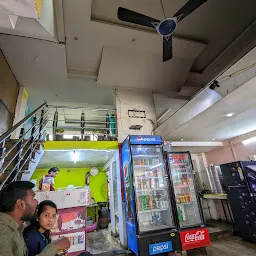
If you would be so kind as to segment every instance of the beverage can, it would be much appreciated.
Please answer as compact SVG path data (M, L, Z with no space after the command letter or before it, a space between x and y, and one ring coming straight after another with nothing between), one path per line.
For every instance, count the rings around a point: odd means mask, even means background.
M81 234L78 236L78 244L83 244L84 242L84 236L85 235Z
M78 243L78 236L76 234L74 237L74 245L77 245Z

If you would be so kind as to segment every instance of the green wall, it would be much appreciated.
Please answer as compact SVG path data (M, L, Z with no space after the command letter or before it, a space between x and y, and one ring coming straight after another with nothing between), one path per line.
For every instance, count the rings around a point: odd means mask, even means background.
M84 187L85 183L85 181L86 173L90 171L91 167L87 167L83 168L60 168L60 171L58 175L55 179L55 183L54 185L55 189L63 187L65 187L68 185L80 186ZM106 202L107 200L107 177L106 172L104 172L102 168L99 168L100 171L98 175L94 177L92 175L90 178L90 183L89 187L90 187L92 192L92 196L95 200L97 202ZM49 169L36 169L36 170L31 178L32 179L37 179L37 186L39 182L39 181L43 176L47 174L48 170Z

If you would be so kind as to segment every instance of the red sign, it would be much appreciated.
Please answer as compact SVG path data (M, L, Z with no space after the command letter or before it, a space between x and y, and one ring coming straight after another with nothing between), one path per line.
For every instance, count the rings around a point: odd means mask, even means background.
M203 247L210 246L210 238L209 233L207 228L198 228L200 229L195 229L191 230L183 231L180 232L180 236L183 250L189 250L191 249Z

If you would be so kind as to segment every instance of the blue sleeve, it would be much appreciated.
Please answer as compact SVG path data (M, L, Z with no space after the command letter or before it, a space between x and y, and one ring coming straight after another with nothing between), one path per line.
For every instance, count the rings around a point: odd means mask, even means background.
M28 256L34 256L40 253L40 240L38 238L38 234L35 234L38 232L26 232L24 235L24 239L27 246L28 252Z

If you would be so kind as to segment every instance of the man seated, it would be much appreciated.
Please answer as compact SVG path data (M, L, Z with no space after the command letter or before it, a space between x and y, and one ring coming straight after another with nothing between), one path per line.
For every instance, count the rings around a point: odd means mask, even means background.
M23 228L24 230L23 222L28 221L33 221L36 217L36 210L38 202L35 198L35 194L33 190L34 184L28 181L18 181L9 184L1 191L0 198L0 256L27 256L28 254L27 248L23 236ZM54 256L60 251L67 251L70 247L70 242L68 238L64 237L60 237L59 239L48 244L44 249L38 256Z

